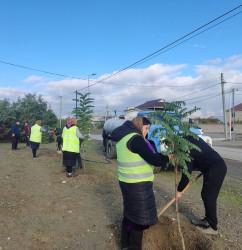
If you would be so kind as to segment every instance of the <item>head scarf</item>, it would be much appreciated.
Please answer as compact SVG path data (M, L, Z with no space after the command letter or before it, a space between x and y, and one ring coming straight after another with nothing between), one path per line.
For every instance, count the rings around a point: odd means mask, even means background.
M76 127L77 123L77 119L73 117L72 119L71 117L66 125L68 128L72 126L73 125L75 125Z
M77 125L77 119L73 117L74 118L70 118L68 122L69 123L74 124L72 125Z
M145 124L146 125L150 124L150 122L147 117L143 116L139 116L134 118L130 121L142 132L142 128Z

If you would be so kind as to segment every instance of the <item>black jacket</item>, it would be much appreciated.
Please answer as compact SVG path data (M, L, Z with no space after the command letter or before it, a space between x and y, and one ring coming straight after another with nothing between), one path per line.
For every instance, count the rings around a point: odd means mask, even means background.
M194 149L191 150L190 155L192 158L191 162L187 162L188 172L191 174L193 170L198 170L203 173L212 168L219 168L219 166L224 165L225 165L224 161L220 155L202 139L197 140L190 136L186 137L185 138L185 139L199 147L202 151L200 152ZM178 191L182 191L186 186L189 182L189 180L185 174L182 174L182 176L181 180L178 185Z

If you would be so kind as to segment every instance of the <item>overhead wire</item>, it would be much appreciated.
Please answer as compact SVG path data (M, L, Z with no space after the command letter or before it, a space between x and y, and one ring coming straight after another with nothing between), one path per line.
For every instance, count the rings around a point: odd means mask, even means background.
M185 95L172 99L172 101L179 99L184 97L189 96L191 95L202 91L213 87L220 84L221 83L216 83L216 84L202 89L188 94L186 95Z
M218 94L218 92L213 92L215 93L207 94L202 96L198 96L191 98L187 99L183 99L183 101L187 102L188 101L196 99L200 99L206 97L211 96L215 94Z
M78 79L85 80L85 79L77 77L69 76L64 74L56 73L55 73L48 71L38 69L25 66L24 66L17 64L12 63L0 60L0 64L1 63L17 67L31 70L40 72L53 75L65 77L69 78Z
M154 52L147 56L128 66L121 70L120 70L113 74L93 84L90 84L89 87L93 86L110 78L124 71L133 67L142 62L146 61L155 55L159 53L163 50L182 40L187 37L201 29L205 27L223 17L236 10L242 6L240 5L235 8L214 19L207 23L203 25L191 32L185 35L171 43ZM241 11L238 13L237 13L231 17L231 18L241 13ZM79 89L80 90L82 90L86 88L87 87ZM229 19L228 17L225 21ZM222 20L219 24L223 22ZM204 33L206 31L205 29Z
M207 98L206 98L202 100L197 101L192 103L189 103L189 105L197 104L197 103L210 99L221 95L221 93L218 94Z
M132 67L142 63L148 60L149 58L149 60L155 56L159 56L158 55L167 51L162 51L165 49L173 45L187 37L201 29L216 21L234 11L241 7L241 5L240 5L235 8L231 10L203 25L189 33L185 35L171 43L154 52L147 56L130 65L119 71L101 80L97 81L93 84L90 84L89 87L96 85L97 84L101 82L104 83L107 83L103 81L107 79L108 79ZM79 77L75 77L63 74L55 73L49 71L41 70L34 68L11 63L3 61L0 61L0 63L8 64L13 66L27 69L37 71L44 73L70 78L76 79L87 80ZM168 49L169 50L174 47L177 46L182 43L208 30L215 26L220 24L225 21L241 13L242 12L239 12L229 17L201 32L172 47ZM88 88L88 87L85 87L75 91L77 91L82 90Z

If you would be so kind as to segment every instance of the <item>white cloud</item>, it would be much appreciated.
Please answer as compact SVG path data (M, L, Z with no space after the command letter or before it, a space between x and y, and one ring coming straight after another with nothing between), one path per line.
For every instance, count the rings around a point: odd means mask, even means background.
M35 83L44 82L45 80L45 78L43 77L33 75L31 76L27 77L29 78L24 79L24 82L29 83Z
M108 105L110 111L117 110L121 112L127 107L135 107L147 101L162 98L168 101L177 100L185 100L189 109L195 106L202 107L198 114L209 115L222 114L221 80L220 76L223 72L226 83L225 88L227 92L233 85L233 83L238 82L242 83L242 55L236 55L232 57L224 59L218 58L208 61L201 65L196 65L190 75L185 75L183 70L187 70L187 64L171 65L155 64L145 68L132 69L128 70L109 78L103 82L95 83L111 75L109 74L102 74L98 79L93 78L89 80L91 96L94 98L95 111L105 114L106 110L106 105ZM49 81L45 80L45 85L41 88L41 92L58 116L60 112L60 96L63 96L62 110L62 115L69 115L75 106L73 100L75 97L75 91L80 89L81 93L87 93L87 80L75 79L65 79L60 81ZM44 78L32 76L26 79L40 80L39 85ZM226 95L226 101L228 107L228 95ZM236 104L240 103L240 100L235 100ZM16 93L12 94L13 97Z

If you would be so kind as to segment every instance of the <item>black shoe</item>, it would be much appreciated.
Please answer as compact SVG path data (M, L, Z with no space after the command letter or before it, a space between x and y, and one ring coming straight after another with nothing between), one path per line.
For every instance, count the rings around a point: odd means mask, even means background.
M206 219L205 217L204 219L198 220L200 219L195 219L191 220L191 223L196 226L205 227L209 227L209 224L207 220Z
M70 178L71 177L77 177L78 175L74 173L66 173L66 177Z

